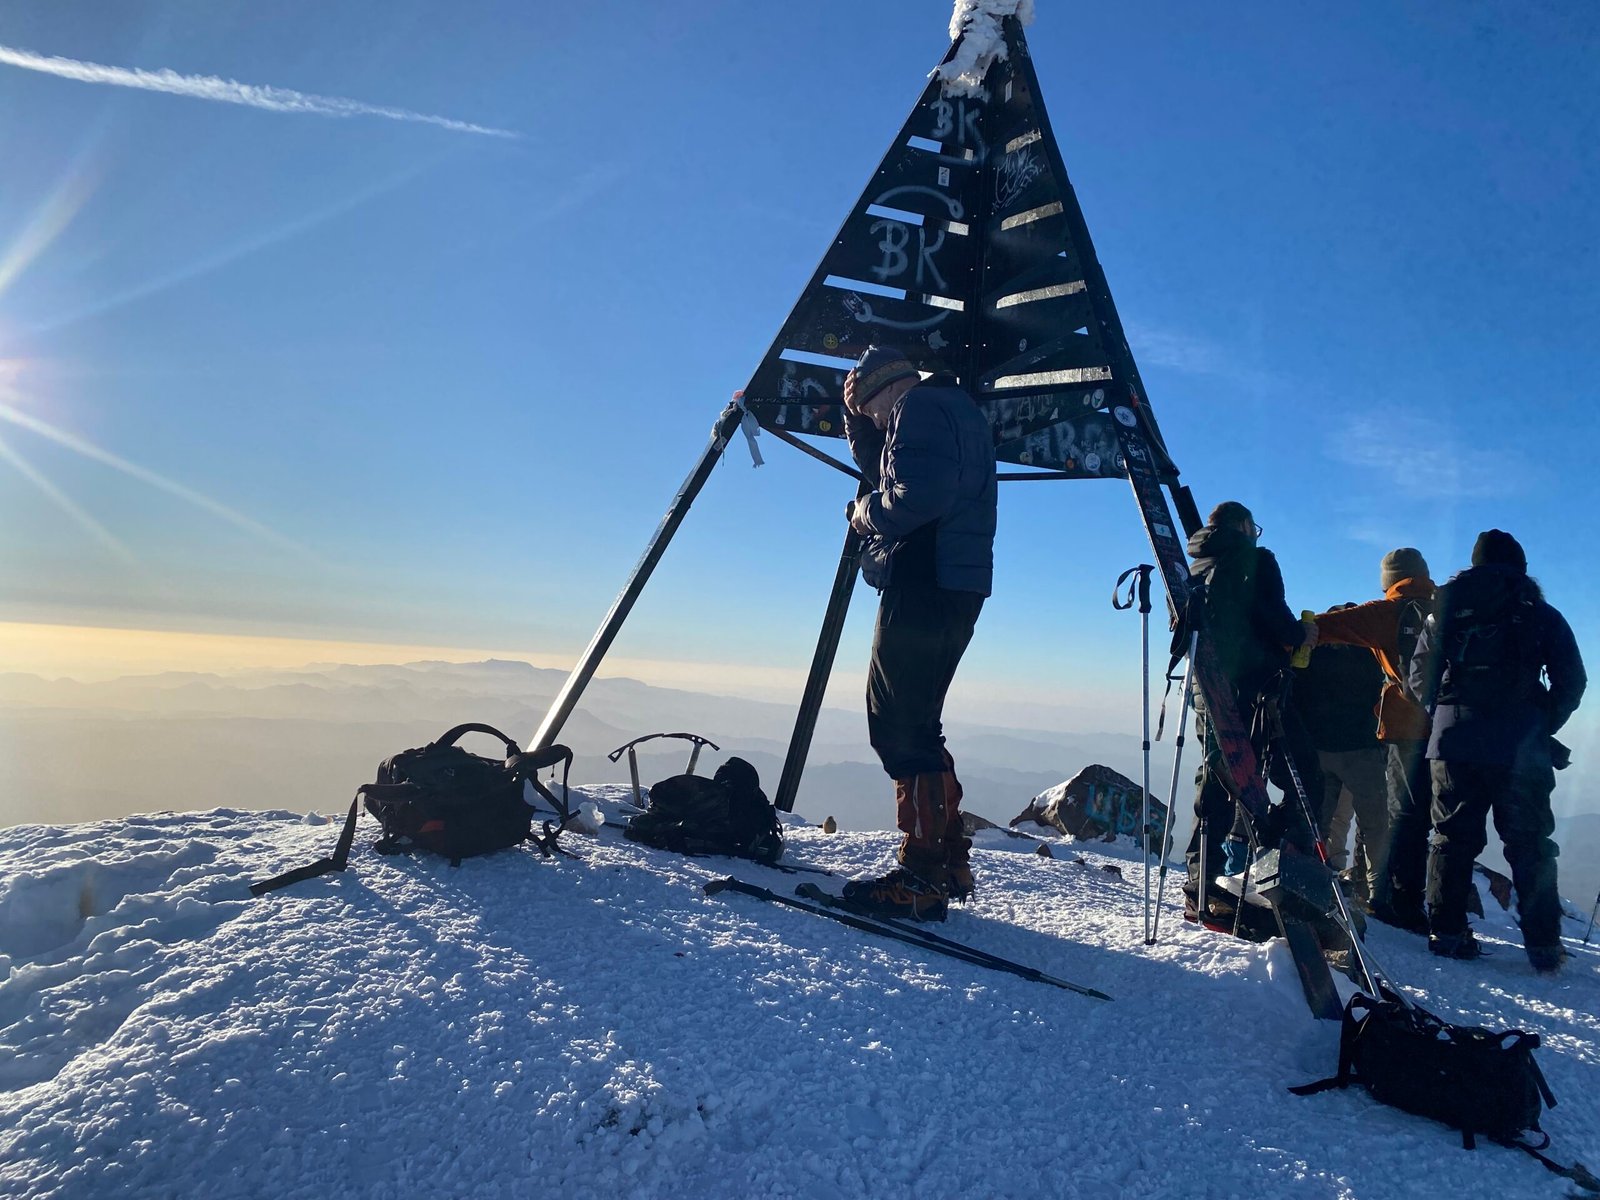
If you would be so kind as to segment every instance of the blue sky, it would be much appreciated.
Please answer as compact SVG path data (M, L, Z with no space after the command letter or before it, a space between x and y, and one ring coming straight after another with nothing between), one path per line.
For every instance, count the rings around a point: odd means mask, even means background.
M749 4L63 4L8 4L0 46L88 62L236 80L515 131L512 139L381 117L279 112L0 68L0 375L13 409L149 473L141 478L12 422L0 422L0 619L536 651L570 661L589 637L734 388L742 386L947 45L947 0ZM1084 4L1042 0L1028 37L1054 127L1172 452L1204 509L1229 496L1252 505L1284 567L1292 606L1319 608L1376 594L1378 556L1399 543L1421 546L1441 577L1464 565L1478 529L1507 527L1597 663L1592 399L1600 372L1599 8L1581 3ZM1103 706L1137 689L1137 623L1106 603L1117 572L1149 555L1123 483L1014 484L1003 493L996 588L953 701L1022 725L1083 718L1126 729L1137 713ZM805 667L837 557L846 481L767 438L760 472L737 445L716 474L618 645L619 655L769 669L785 681ZM858 687L873 597L861 591L839 665L847 704Z

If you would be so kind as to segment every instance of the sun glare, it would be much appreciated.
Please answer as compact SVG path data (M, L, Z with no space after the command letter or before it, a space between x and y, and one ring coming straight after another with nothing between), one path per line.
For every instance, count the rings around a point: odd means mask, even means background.
M303 547L263 524L211 498L166 477L103 449L79 436L23 411L14 403L23 397L15 388L0 384L0 420L45 438L186 502L245 531L288 550L302 554L307 553ZM13 449L4 456L16 466L22 463ZM37 472L25 472L38 485L41 478ZM46 488L53 499L64 498Z

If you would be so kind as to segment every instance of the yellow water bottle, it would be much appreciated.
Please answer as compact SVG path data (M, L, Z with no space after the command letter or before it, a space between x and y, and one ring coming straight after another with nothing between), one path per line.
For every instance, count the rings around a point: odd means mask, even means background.
M1294 652L1291 660L1292 666L1297 669L1306 669L1310 664L1312 647L1308 645L1303 645ZM1302 624L1314 626L1316 614L1311 610L1302 610Z

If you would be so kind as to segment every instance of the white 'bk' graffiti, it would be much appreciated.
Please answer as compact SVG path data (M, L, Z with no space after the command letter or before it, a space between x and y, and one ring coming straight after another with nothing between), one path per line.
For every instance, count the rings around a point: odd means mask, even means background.
M979 129L979 120L982 109L978 107L969 108L963 98L953 105L948 99L940 98L931 105L935 121L935 127L931 135L933 139L946 143L954 133L957 145L964 147L970 146L981 160L986 154L986 144Z
M912 227L883 217L869 226L869 233L884 233L876 246L883 256L882 263L871 268L874 275L882 282L904 274L911 266L911 259L907 252ZM946 281L938 269L933 256L943 246L945 234L943 229L935 231L936 240L929 242L927 229L919 227L916 229L918 243L915 268L914 282L921 287L924 283L925 272L941 290L947 287Z

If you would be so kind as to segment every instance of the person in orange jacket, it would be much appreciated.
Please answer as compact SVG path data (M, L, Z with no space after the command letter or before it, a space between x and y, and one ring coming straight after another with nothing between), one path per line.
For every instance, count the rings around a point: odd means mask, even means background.
M1416 548L1402 547L1391 551L1382 558L1379 576L1384 598L1317 615L1319 644L1358 645L1372 650L1386 677L1378 705L1377 739L1387 745L1387 797L1390 821L1387 877L1379 894L1371 897L1373 916L1386 923L1424 935L1430 931L1424 906L1432 785L1426 751L1430 724L1426 710L1407 693L1404 682L1418 635L1432 609L1436 588L1423 555Z

